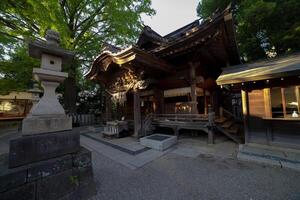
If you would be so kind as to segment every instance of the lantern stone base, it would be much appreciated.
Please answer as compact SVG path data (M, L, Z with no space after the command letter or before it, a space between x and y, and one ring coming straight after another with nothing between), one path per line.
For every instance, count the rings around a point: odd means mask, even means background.
M0 155L0 200L19 200L23 199L30 200L28 199L43 200L80 200L87 199L96 194L96 190L93 177L93 172L91 158L91 152L82 147L79 151L50 159L32 163L18 167L12 169L8 168L8 155Z
M72 128L72 118L65 115L55 116L50 116L29 116L23 120L22 125L22 134L25 135L32 135L46 133L56 132L60 131L71 130Z
M72 153L78 152L80 149L80 136L78 132L72 131L64 131L60 132L28 136L22 136L16 139L10 140L9 151L9 168L12 168L28 164L61 156Z

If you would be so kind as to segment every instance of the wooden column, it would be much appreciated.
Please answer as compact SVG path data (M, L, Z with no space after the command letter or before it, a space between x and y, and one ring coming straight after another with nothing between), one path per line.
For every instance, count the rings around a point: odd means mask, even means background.
M271 100L270 92L270 88L264 88L264 99L265 113L265 117L271 118L272 116Z
M138 138L140 136L141 132L141 115L140 100L140 96L139 91L138 89L134 91L134 107L133 105L134 109L134 136Z
M208 113L208 107L206 95L206 91L207 90L203 89L204 101L204 114L207 115Z
M209 106L208 111L208 124L209 122L208 130L208 144L214 144L214 132L215 116L215 112L214 114L213 110L211 106Z
M158 114L163 114L164 112L164 94L163 90L156 89L155 91L154 89L154 100L156 105L156 109L155 113Z
M284 117L285 119L287 116L286 108L286 104L285 93L284 88L281 88L281 92L282 102L283 107Z
M197 104L197 100L196 85L196 73L195 68L196 68L195 64L191 63L190 64L190 74L191 90L191 94L192 106L191 110L192 114L198 114Z
M112 120L112 105L111 96L110 94L106 92L105 95L105 115L106 121L108 121Z
M223 113L224 110L222 106L220 106L219 109L219 117L222 118L224 117L224 111Z
M241 91L242 103L242 107L244 122L245 141L246 145L249 141L249 131L248 127L249 111L249 102L248 91L244 90Z

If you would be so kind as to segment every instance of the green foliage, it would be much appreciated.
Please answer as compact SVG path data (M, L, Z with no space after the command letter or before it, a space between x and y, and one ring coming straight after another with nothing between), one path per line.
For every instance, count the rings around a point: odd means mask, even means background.
M232 1L230 0L200 0L200 1L197 8L197 12L200 17L205 18L209 17L214 12L218 9L224 10Z
M81 88L79 92L78 99L76 103L77 107L77 112L80 113L86 114L88 113L99 114L104 112L105 105L105 98L104 96L105 90L99 85L94 82L89 81L85 81L81 86Z
M249 60L255 60L261 58L266 57L268 52L276 52L277 55L298 51L300 50L300 0L236 0L235 12L237 23L237 38L241 54ZM224 9L233 1L227 0L202 0L199 4L197 9L199 16L204 17L204 18L210 16L217 8Z
M48 28L58 31L61 36L61 46L75 52L76 53L75 60L70 66L64 66L64 71L69 72L69 77L62 88L66 88L65 93L69 102L72 100L71 104L75 105L76 99L74 91L80 88L79 84L83 74L87 69L96 55L98 54L103 43L107 41L116 45L124 45L135 41L142 26L141 14L152 15L156 12L150 8L151 4L151 0L64 0L20 0L16 1L8 0L0 0L0 62L5 59L4 55L8 52L14 52L18 45L23 45L27 38L34 39L43 39ZM6 90L11 89L10 83L1 83ZM24 63L23 68L31 63Z
M62 38L61 45L66 48L77 51L77 58L81 61L91 61L105 40L112 41L116 44L123 45L135 41L136 37L140 31L142 22L140 18L141 14L153 15L155 12L150 8L151 4L151 0L120 0L116 1L104 0L43 0L39 1L31 0L25 0L13 1L5 0L1 1L0 12L0 22L1 32L5 35L11 38L18 38L23 39L27 37L36 38L43 38L45 34L46 30L50 28L60 32Z
M7 94L11 91L22 91L26 90L31 87L32 83L32 71L33 67L38 67L39 64L37 60L30 58L27 54L27 49L23 47L19 47L17 51L12 54L10 59L5 61L0 62L0 94Z

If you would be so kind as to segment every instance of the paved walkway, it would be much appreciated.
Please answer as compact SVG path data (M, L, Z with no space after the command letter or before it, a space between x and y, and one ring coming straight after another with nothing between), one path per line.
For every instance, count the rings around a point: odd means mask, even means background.
M209 147L192 148L191 144L194 140L179 143L178 147L170 149L166 152L159 152L152 150L147 151L138 155L131 157L109 146L105 147L88 138L81 137L81 141L83 145L92 150L93 156L95 180L98 190L98 195L92 198L92 200L163 200L200 200L198 199L211 200L217 199L226 200L270 200L300 200L300 173L295 171L238 161L230 157L232 151L220 153L224 146L218 150L211 148L211 155L204 155L205 151L209 151ZM144 154L151 152L151 155Z

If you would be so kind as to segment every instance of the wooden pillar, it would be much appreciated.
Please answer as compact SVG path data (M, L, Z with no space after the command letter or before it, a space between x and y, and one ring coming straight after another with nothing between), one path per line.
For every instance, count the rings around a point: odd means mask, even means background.
M138 89L134 91L134 107L133 105L134 111L134 136L138 138L140 136L141 132L141 116L140 99L140 94Z
M208 113L208 107L206 95L206 91L207 90L203 89L204 101L204 114L207 115Z
M271 118L272 116L271 100L270 95L270 88L264 88L264 99L265 113L265 117Z
M248 91L244 90L241 91L242 101L242 107L244 122L245 141L246 145L249 141L249 131L248 127L249 111L249 102Z
M209 105L208 112L209 110L208 115L208 124L209 122L208 131L208 144L214 144L214 131L215 117L215 113L213 111L212 107L210 106Z
M156 89L155 91L154 89L154 101L156 105L156 108L155 113L158 114L163 114L164 112L164 94L163 90Z
M287 116L286 108L286 104L285 93L284 88L281 88L281 92L282 102L283 107L284 117L285 119Z
M106 121L108 121L112 120L112 105L111 96L107 91L105 94L105 115Z
M223 107L221 105L219 108L219 117L222 118L224 117Z
M213 89L210 91L211 97L211 105L213 106L213 110L218 116L219 114L219 109L220 105L219 96L219 91L217 89Z
M196 73L195 68L196 68L195 64L191 63L190 64L190 74L191 90L191 94L192 106L191 110L192 114L198 114L197 104L197 100L196 85Z

